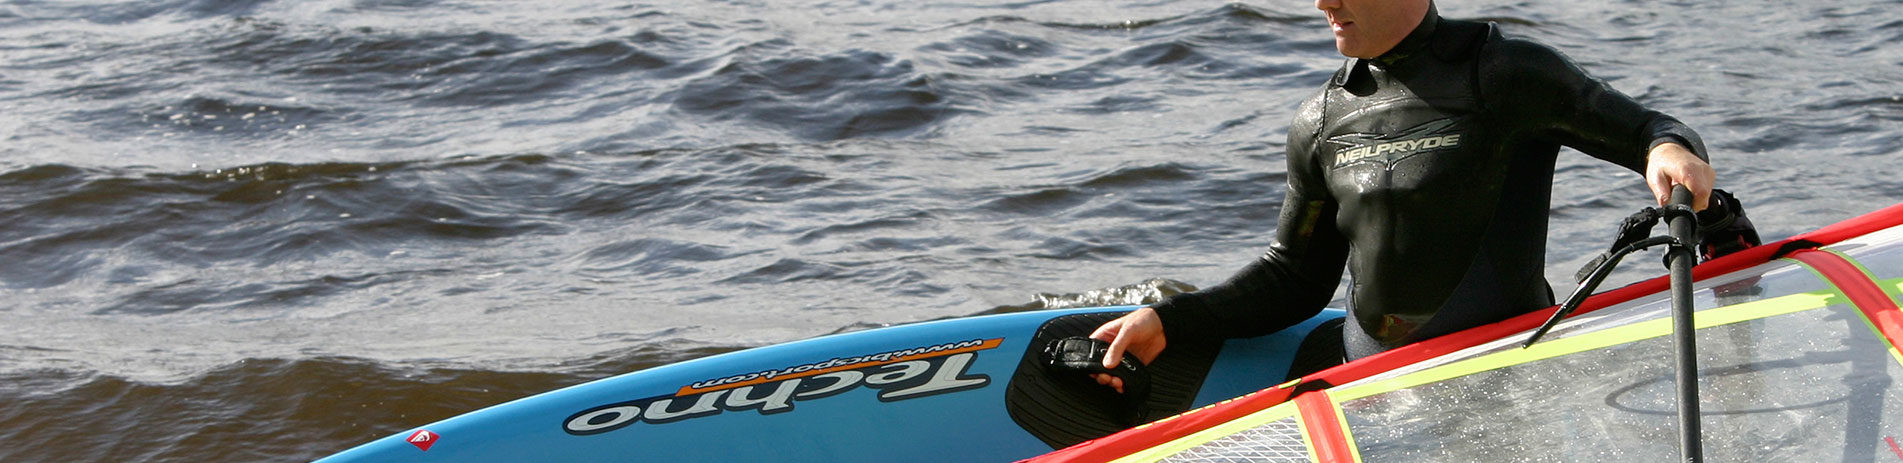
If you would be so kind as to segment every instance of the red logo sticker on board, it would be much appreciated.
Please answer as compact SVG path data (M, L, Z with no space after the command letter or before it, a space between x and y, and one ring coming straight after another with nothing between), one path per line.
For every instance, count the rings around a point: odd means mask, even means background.
M408 437L407 441L421 450L426 451L438 440L439 436L429 431L419 429L413 433Z

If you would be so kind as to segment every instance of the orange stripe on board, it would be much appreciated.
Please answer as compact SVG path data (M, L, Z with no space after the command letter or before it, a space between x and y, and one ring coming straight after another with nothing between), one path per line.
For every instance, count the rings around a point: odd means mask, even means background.
M1348 463L1354 461L1354 452L1347 440L1338 410L1325 390L1311 392L1298 396L1295 400L1301 416L1303 428L1307 433L1315 455L1321 463Z
M676 396L683 396L781 381L825 374L834 372L859 369L897 363L905 361L932 358L999 348L1003 341L1003 337L985 340L976 346L923 353L905 356L896 356L880 361L868 361L775 376L698 388L691 385L681 386ZM930 345L917 349L931 349Z
M1857 266L1834 253L1813 250L1795 252L1789 256L1810 266L1821 274L1848 297L1854 305L1865 315L1892 346L1903 347L1903 312L1896 303Z

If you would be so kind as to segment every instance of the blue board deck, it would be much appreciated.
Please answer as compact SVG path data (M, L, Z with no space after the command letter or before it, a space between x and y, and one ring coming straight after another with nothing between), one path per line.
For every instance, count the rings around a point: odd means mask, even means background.
M1103 387L1051 376L1031 361L1052 336L1075 335L1133 308L1117 307L1026 312L936 321L842 334L745 350L621 375L505 403L391 435L319 461L323 462L718 461L1007 461L1026 458L1115 430L1123 425L1106 421ZM1323 322L1341 318L1342 311L1332 310L1279 333L1212 344L1200 361L1174 341L1169 351L1186 351L1181 358L1161 357L1150 368L1160 389L1173 389L1180 399L1172 403L1167 391L1154 392L1147 419L1210 404L1282 382L1304 337Z

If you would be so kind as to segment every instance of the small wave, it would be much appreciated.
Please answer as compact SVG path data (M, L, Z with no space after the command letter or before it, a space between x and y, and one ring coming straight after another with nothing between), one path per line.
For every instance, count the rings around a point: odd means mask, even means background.
M1182 15L1155 18L1133 19L1102 23L1082 23L1055 21L1037 21L1018 16L1002 15L987 16L950 24L946 28L961 28L1016 24L1033 24L1039 27L1062 30L1131 32L1154 27L1189 26L1205 26L1217 23L1225 23L1245 25L1286 24L1316 25L1322 23L1319 17L1306 11L1291 14L1268 10L1242 3L1229 3L1218 7Z
M983 205L984 209L1008 214L1034 216L1056 216L1065 211L1083 204L1090 200L1090 195L1065 187L1041 187L1018 193L1004 195Z
M736 257L737 253L726 246L713 245L654 238L641 238L596 246L579 257L585 272L599 274L638 274L653 277L670 277L690 275L701 271L679 263L702 263L722 261Z
M1014 82L1027 87L1051 90L1091 90L1151 81L1161 72L1170 77L1193 79L1251 79L1308 72L1308 64L1262 55L1262 48L1305 50L1332 49L1332 43L1304 38L1303 32L1318 27L1315 18L1274 16L1245 6L1232 6L1186 16L1134 23L1131 27L1152 29L1137 35L1115 38L1130 43L1113 54L1103 55L1088 63L1061 71L1042 72L1020 77Z
M921 51L945 55L942 59L951 64L966 68L1010 68L1019 66L1035 59L1054 56L1062 51L1062 47L1054 42L1033 36L994 30L984 30L976 33L959 37L951 41L936 43L921 47Z
M240 23L240 32L221 34L213 43L216 63L248 63L295 80L325 84L333 94L372 96L381 101L417 100L425 103L464 106L508 105L543 99L585 82L670 67L675 59L646 50L638 43L619 40L605 40L588 43L538 43L510 34L482 31L465 33L322 29L294 27L264 23Z
M833 239L848 235L876 235L883 231L887 232L920 226L933 220L933 214L922 211L902 211L896 214L886 214L869 217L856 217L840 220L836 223L813 229L789 241L795 244L806 244L827 239ZM890 246L906 240L884 242Z
M1170 296L1195 291L1196 287L1187 283L1163 278L1152 278L1139 283L1076 293L1040 293L1035 295L1033 300L1024 304L1001 306L973 315L985 315L1059 309L1147 305L1157 303Z
M885 136L911 133L924 129L954 112L929 75L918 74L911 63L883 53L862 50L817 57L758 57L761 53L753 50L770 50L778 47L764 44L743 49L725 66L680 88L674 107L686 113L718 120L740 120L793 134L804 140L824 141L869 136Z
M907 262L903 259L883 259L876 261L850 260L821 260L817 258L785 257L773 262L714 282L721 285L755 285L770 286L801 282L849 282L862 287L881 288L881 293L911 297L924 297L948 293L952 288L932 283L929 275L913 268L915 264Z
M375 106L392 102L412 102L424 105L491 107L544 101L565 95L587 83L608 81L637 82L650 73L680 75L698 72L706 65L694 59L691 44L702 41L697 36L678 37L646 31L627 36L578 42L540 41L497 31L447 31L333 27L292 24L272 20L242 17L197 30L184 44L165 44L205 50L190 56L197 64L254 79L260 72L290 88L318 89L331 101L361 100L362 105Z
M171 16L187 19L199 19L217 17L234 17L253 13L273 0L155 0L151 1L126 1L97 4L74 5L61 2L46 3L32 2L9 7L20 17L44 19L76 19L101 24L124 24Z
M1070 112L1089 115L1155 111L1164 106L1164 99L1159 97L1136 95L1120 95L1105 97L1089 104L1071 108Z
M552 218L497 209L487 198L506 186L463 175L461 169L532 165L543 157L501 157L475 166L453 162L427 163L333 163L298 165L274 163L187 174L145 174L81 169L58 165L38 166L0 174L0 192L10 193L0 206L0 255L20 264L0 267L0 282L15 288L44 288L66 283L129 256L197 267L227 262L260 262L266 265L309 260L345 251L381 256L420 242L497 240L526 234L558 233L561 228ZM554 166L538 175L560 175L562 168ZM224 290L200 289L193 292L216 294ZM518 184L522 188L540 188L531 184Z
M1173 163L1157 165L1137 165L1121 166L1113 170L1094 175L1081 183L1082 187L1097 189L1125 189L1160 182L1183 182L1192 181L1198 178L1189 167Z
M414 279L419 277L450 275L447 270L344 276L329 275L307 280L280 282L201 281L196 279L177 281L132 292L120 298L118 302L93 311L92 315L126 315L145 316L164 315L196 310L227 313L241 311L272 317L294 312L295 308L312 306L326 298L369 289L381 285Z
M744 273L718 281L719 284L760 284L764 285L811 280L821 280L850 278L851 270L839 264L796 258L782 258L767 265L755 268Z
M332 111L299 104L293 100L238 96L190 95L173 104L129 111L117 107L100 110L77 110L65 116L76 121L97 124L103 127L135 127L175 134L180 132L234 137L266 138L297 134L309 128L338 119Z
M141 383L111 376L94 378L51 395L0 400L0 438L10 443L0 454L7 461L307 461L414 426L559 387L580 383L593 378L560 373L508 372L455 368L399 369L364 360L344 358L319 358L299 360L259 359L238 362L175 384ZM49 371L30 376L59 375Z
M441 0L351 0L352 9L362 11L404 11L425 10L442 6L445 2Z

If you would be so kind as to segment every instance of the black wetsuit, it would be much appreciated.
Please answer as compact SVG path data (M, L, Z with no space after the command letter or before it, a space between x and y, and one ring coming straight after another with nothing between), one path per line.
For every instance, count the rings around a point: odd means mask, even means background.
M1706 157L1700 138L1680 121L1643 107L1585 73L1557 51L1528 40L1502 37L1492 24L1441 19L1431 10L1418 28L1387 54L1372 60L1351 59L1320 92L1301 106L1288 133L1288 189L1274 243L1265 255L1222 284L1170 298L1155 306L1172 345L1186 338L1245 337L1277 331L1313 316L1329 302L1345 264L1350 271L1349 318L1341 334L1349 360L1546 307L1554 300L1543 273L1548 208L1557 154L1561 144L1642 173L1649 149L1667 141L1681 144Z

